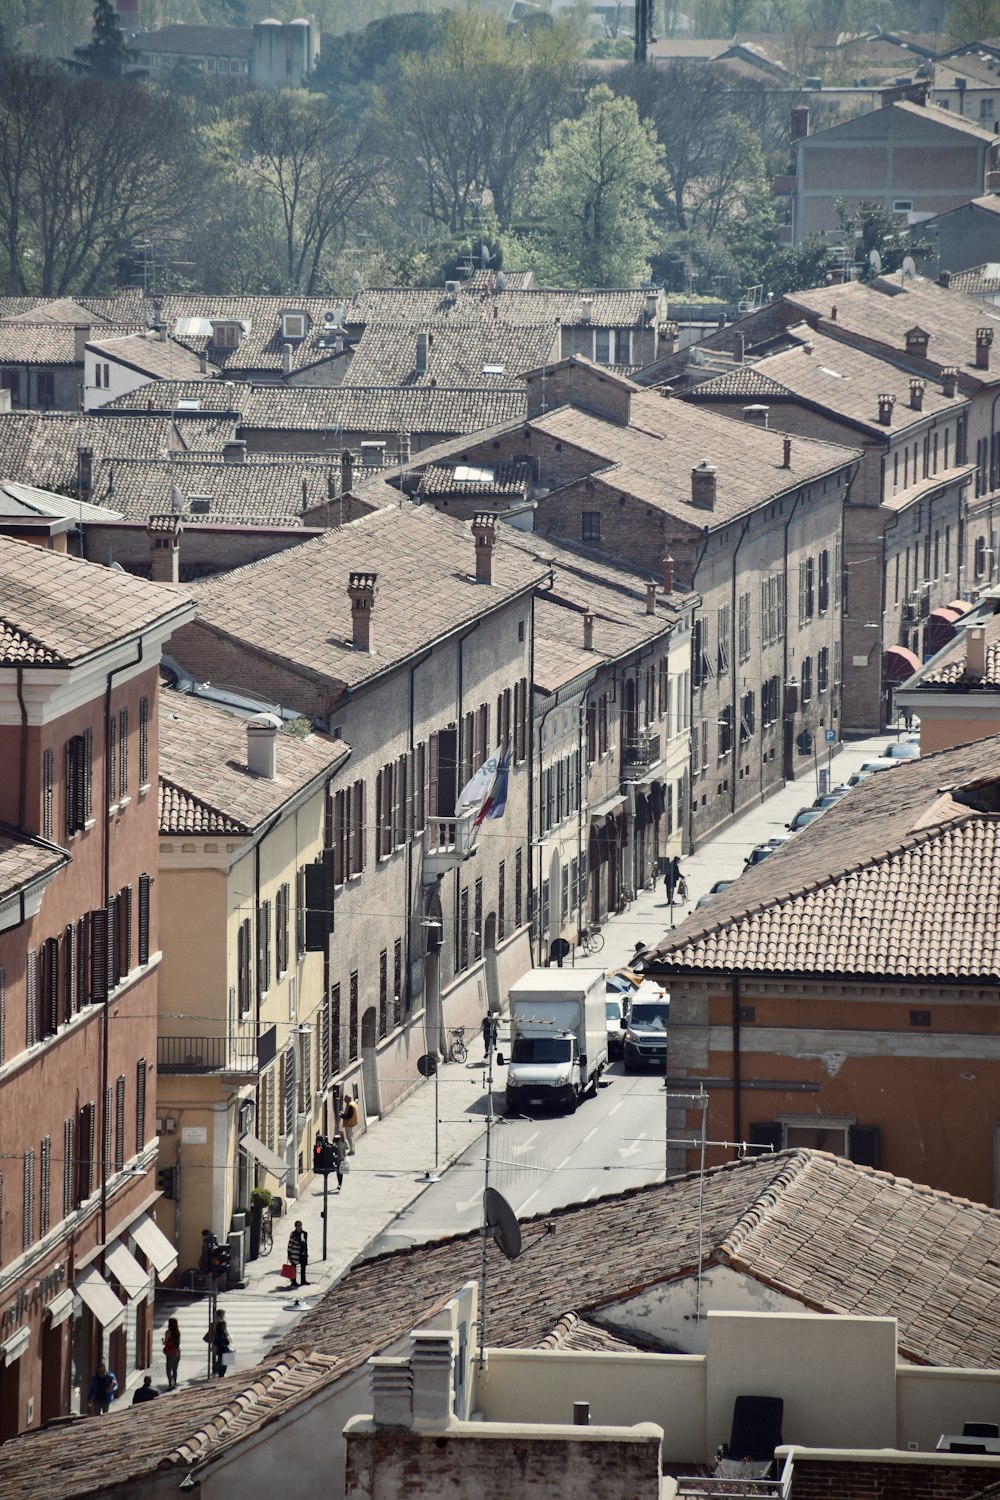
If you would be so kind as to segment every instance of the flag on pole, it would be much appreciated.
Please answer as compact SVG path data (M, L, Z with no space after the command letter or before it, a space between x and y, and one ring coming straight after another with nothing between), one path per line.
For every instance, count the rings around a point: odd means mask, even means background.
M480 811L493 786L502 756L502 748L498 746L461 791L456 806L456 815L461 816L467 813Z
M487 819L498 819L503 816L507 802L511 754L509 750L503 753L499 762L493 783L475 820L476 827Z

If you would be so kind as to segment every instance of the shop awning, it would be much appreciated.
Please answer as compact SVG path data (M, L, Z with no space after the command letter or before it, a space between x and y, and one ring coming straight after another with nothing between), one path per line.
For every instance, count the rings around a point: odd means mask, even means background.
M71 1316L73 1307L73 1293L72 1289L67 1288L46 1305L44 1310L49 1320L50 1327L56 1327L63 1323Z
M591 821L600 822L624 809L624 794L618 793L589 809L588 814Z
M18 1331L0 1345L0 1364L10 1366L28 1349L31 1339L30 1329L21 1327Z
M162 1281L173 1272L178 1262L178 1253L176 1249L162 1232L149 1214L144 1213L128 1227L128 1231L155 1269L158 1280Z
M956 633L956 622L962 617L959 612L951 608L938 607L930 611L928 623L928 649L935 652L951 641Z
M150 1273L140 1265L124 1243L119 1241L106 1251L104 1259L105 1271L113 1276L127 1295L131 1303L148 1293L150 1282Z
M269 1171L280 1178L284 1178L289 1170L288 1164L280 1157L252 1134L247 1132L240 1139L239 1146Z
M896 683L903 682L919 669L921 665L920 660L914 652L898 644L888 647L884 656L884 673L887 680Z
M76 1278L73 1288L107 1333L111 1332L125 1320L127 1309L114 1293L96 1266L87 1266Z

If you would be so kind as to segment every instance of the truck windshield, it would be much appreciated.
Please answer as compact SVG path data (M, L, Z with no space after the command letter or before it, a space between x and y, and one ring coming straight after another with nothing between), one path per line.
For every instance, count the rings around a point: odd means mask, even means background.
M637 1002L632 1007L630 1018L631 1026L665 1030L667 1025L669 1013L669 1003Z
M514 1039L511 1058L512 1063L537 1064L556 1064L571 1061L571 1039L565 1038L521 1036Z

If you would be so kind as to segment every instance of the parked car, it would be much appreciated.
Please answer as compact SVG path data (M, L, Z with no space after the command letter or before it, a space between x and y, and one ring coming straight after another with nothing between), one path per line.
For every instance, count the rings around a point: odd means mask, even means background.
M812 806L815 808L824 810L836 804L847 794L850 789L845 783L834 788L830 791L816 798Z
M882 753L883 758L895 760L904 760L920 758L919 742L904 740L891 742L885 747Z
M745 868L750 868L760 863L784 844L788 842L790 835L776 835L753 849L745 862Z
M606 992L609 997L614 996L623 997L630 996L637 987L639 982L628 970L621 969L609 972L606 976Z
M696 904L694 909L697 910L709 902L713 897L726 889L733 884L733 880L721 880L714 883L710 890L699 899Z
M609 1059L620 1059L623 1054L624 1035L623 1022L627 1022L629 1008L627 996L608 993L605 1000L606 1010L607 1046Z
M825 809L814 807L800 809L799 811L787 826L792 832L796 832L817 820L822 814Z
M669 1017L669 994L653 980L647 980L635 991L627 1021L623 1031L623 1058L625 1072L632 1072L643 1067L652 1067L660 1071L666 1071L667 1047L667 1029Z

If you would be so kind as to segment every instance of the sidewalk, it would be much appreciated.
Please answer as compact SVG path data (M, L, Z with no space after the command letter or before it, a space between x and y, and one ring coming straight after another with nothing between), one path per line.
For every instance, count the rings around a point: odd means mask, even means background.
M484 1111L482 1045L477 1035L471 1040L468 1065L444 1064L438 1074L436 1108L434 1081L424 1081L391 1113L356 1135L357 1149L339 1195L334 1175L330 1180L327 1260L322 1260L322 1178L312 1179L274 1225L274 1246L269 1255L247 1265L244 1287L220 1294L217 1305L225 1311L238 1369L256 1365L312 1301L324 1294L425 1188L422 1175L435 1166L435 1115L438 1119L438 1159L441 1172L480 1136ZM675 926L716 880L736 878L754 845L785 829L785 824L817 795L811 774L773 794L681 863L688 889L688 903L673 906ZM152 1375L157 1389L167 1390L161 1339L168 1316L177 1316L181 1332L180 1386L206 1378L209 1355L203 1338L208 1326L208 1296L170 1290L156 1301ZM662 883L654 891L640 891L627 913L610 918L604 927L605 945L599 955L576 954L576 967L611 969L627 963L638 941L650 946L669 928L671 915ZM295 1293L279 1275L295 1220L300 1218L309 1237L308 1287ZM874 758L892 736L888 733L845 745L832 761L831 785L844 781L866 761ZM129 1390L141 1382L141 1371L129 1381Z

